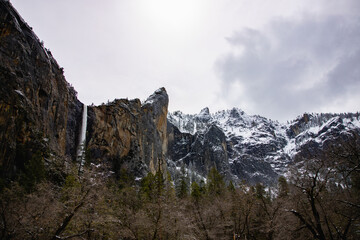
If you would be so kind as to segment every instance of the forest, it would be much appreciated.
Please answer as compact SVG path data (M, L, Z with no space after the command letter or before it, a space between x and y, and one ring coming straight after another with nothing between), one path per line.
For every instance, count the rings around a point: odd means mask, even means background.
M215 167L210 170L206 181L192 181L183 169L177 179L173 180L169 172L158 171L154 174L150 173L141 180L136 180L126 168L122 168L118 173L110 175L98 165L88 163L84 171L79 171L75 161L66 174L52 170L55 166L49 166L41 153L34 154L17 179L7 184L2 183L0 197L0 239L169 239L245 239L249 240L294 239L360 239L360 160L358 151L350 151L315 159L305 159L298 161L285 177L280 177L277 184L271 187L260 184L249 186L244 182L235 185L231 181L227 182Z

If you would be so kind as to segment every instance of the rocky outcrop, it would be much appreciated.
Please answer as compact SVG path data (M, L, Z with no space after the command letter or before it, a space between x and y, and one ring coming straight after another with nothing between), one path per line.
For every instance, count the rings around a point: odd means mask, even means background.
M0 0L0 78L1 82L0 97L0 170L3 178L12 177L27 164L35 153L39 153L49 163L55 158L60 159L63 164L66 159L75 161L77 148L79 143L83 105L77 98L77 93L66 81L61 68L48 50L8 1ZM138 99L132 100L120 99L106 105L88 107L87 148L86 156L88 160L99 163L108 163L117 170L126 167L137 176L142 176L149 171L155 172L159 166L165 170L166 166L165 157L167 153L167 116L168 96L165 89L161 87L142 104Z
M223 132L215 125L211 125L205 132L198 132L194 135L180 132L176 126L169 122L168 131L169 144L168 157L172 161L178 166L192 166L190 170L195 172L201 176L206 177L210 169L214 167L222 174L226 176L229 180L231 175L230 173L229 162L226 138Z
M275 182L278 176L271 165L269 157L273 158L278 150L287 145L283 135L277 135L275 127L276 123L268 120L259 116L248 116L242 111L236 108L226 111L220 111L214 114L210 113L208 108L204 108L199 114L190 115L184 114L179 111L169 114L169 160L179 167L183 165L205 178L210 168L214 167L225 176L226 180L231 180L238 183L244 180L251 184L261 182L269 184Z
M245 180L252 184L259 182L270 184L276 182L279 175L284 174L292 163L298 164L305 159L324 157L330 160L334 154L356 159L360 150L360 125L359 114L304 114L288 124L283 124L258 116L249 116L239 109L233 109L212 114L206 107L199 114L189 115L178 112L167 115L168 97L165 88L160 88L143 103L138 100L119 99L105 105L88 107L86 147L86 160L106 167L110 165L116 172L125 167L137 177L141 177L150 171L154 173L158 168L166 170L167 166L173 171L178 171L183 165L187 172L203 180L210 168L215 167L228 179L239 182ZM19 173L34 156L40 156L49 164L55 159L61 160L62 165L67 159L75 161L83 109L83 104L77 99L76 92L66 81L63 72L49 50L45 48L39 39L8 1L0 0L0 171L1 179L12 177Z
M165 157L167 153L167 118L168 96L165 89L161 88L148 98L142 105L139 99L132 100L120 99L107 104L95 107L89 107L87 144L88 158L92 161L98 163L110 163L116 172L121 168L125 168L132 172L137 177L144 176L148 171L155 172L160 167L165 170L166 166Z
M0 80L1 84L0 95L0 158L1 174L6 177L14 175L32 156L34 152L39 151L45 154L71 157L75 156L76 146L82 109L82 105L77 99L75 90L65 81L62 69L53 57L50 51L44 47L32 30L7 0L0 2Z
M191 115L182 113L178 111L168 115L169 122L168 126L169 142L169 162L178 168L184 166L202 177L206 177L210 165L214 166L230 180L237 182L244 180L252 185L259 182L270 184L276 183L279 176L286 174L290 166L300 163L306 159L322 158L333 159L337 156L332 156L335 152L339 156L343 156L352 152L353 155L360 150L359 136L360 130L359 114L304 114L288 124L282 124L257 115L249 116L239 109L234 108L230 110L216 112L212 115L206 107L198 114Z
M334 161L340 158L345 158L355 163L359 161L360 145L360 126L358 121L359 117L354 114L348 114L348 116L335 116L323 124L315 131L311 131L309 132L305 131L298 135L296 139L300 143L296 154L294 157L294 162L297 163L309 159L323 159L326 161Z

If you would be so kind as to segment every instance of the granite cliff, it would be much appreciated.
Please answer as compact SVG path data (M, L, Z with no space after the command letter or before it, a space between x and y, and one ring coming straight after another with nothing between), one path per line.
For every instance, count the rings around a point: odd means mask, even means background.
M30 26L25 22L9 1L0 0L0 79L1 83L0 98L0 169L2 179L10 179L19 174L34 156L40 156L49 170L55 163L60 166L60 172L64 170L67 162L76 162L84 106L77 98L77 93L64 77L63 70L56 61L49 50L45 48ZM117 171L125 167L139 177L143 176L149 171L155 172L158 167L166 168L165 158L167 151L167 115L168 97L165 89L161 87L142 104L139 99L131 100L120 99L106 105L94 106L88 106L86 137L86 149L87 160L92 163L103 163ZM106 167L106 171L113 170Z
M279 176L288 174L289 169L293 166L301 167L305 161L322 158L331 159L341 156L347 156L351 158L356 158L356 154L360 151L360 122L359 113L335 114L305 114L286 124L281 123L256 115L248 115L242 110L235 108L210 114L209 108L205 108L198 114L185 114L179 111L168 114L168 126L169 142L168 159L169 165L174 169L184 166L190 175L205 177L211 167L216 167L227 179L238 183L244 180L252 185L259 182L270 184L276 183Z
M240 182L244 180L251 184L262 182L268 184L275 183L280 175L284 175L292 165L301 163L305 159L311 159L324 156L331 158L330 153L347 154L360 152L360 127L359 114L304 114L288 124L283 124L257 115L251 116L237 108L211 113L207 107L198 114L185 114L180 111L168 114L168 97L165 88L158 89L143 103L139 100L116 99L112 102L98 106L87 106L87 114L83 118L84 106L77 98L77 93L65 79L63 71L50 52L12 6L9 1L0 0L0 174L2 179L13 179L35 157L40 157L49 171L53 165L58 166L60 174L70 163L79 165L77 154L80 140L78 135L86 135L86 162L91 163L104 173L119 173L121 169L125 169L139 179L149 172L155 173L158 169L170 170L174 178L184 166L187 175L204 181L210 169L214 167L225 176L227 181ZM84 118L87 127L81 132Z
M167 119L168 96L165 89L159 89L142 104L139 99L132 100L120 99L114 101L108 104L94 107L89 107L88 122L88 139L87 144L88 158L93 162L97 164L102 163L110 163L116 172L123 168L127 169L137 177L141 177L151 170L154 174L159 167L164 170L166 169L166 162L165 157L167 153Z
M75 155L78 132L82 109L82 105L76 96L76 92L65 80L62 69L53 57L50 51L44 47L42 43L27 24L9 2L0 0L0 79L1 83L0 98L0 165L2 177L10 177L17 173L31 158L34 153L39 152L47 160L52 156L59 156L63 158L73 158Z

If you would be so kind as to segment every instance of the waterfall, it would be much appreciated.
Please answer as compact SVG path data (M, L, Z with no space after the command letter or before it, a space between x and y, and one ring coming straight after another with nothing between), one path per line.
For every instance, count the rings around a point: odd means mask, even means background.
M84 103L83 108L82 121L81 130L79 138L79 143L77 151L77 160L79 163L79 171L82 171L83 164L85 163L85 153L86 137L87 119L87 107Z
M195 134L197 129L195 128L197 128L196 121L194 121L194 124L193 135Z

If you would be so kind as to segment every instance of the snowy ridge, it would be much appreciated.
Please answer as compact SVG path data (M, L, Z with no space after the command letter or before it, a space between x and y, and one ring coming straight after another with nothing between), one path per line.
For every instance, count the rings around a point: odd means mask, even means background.
M228 162L233 179L249 178L255 181L266 181L285 173L297 154L302 151L308 144L312 144L321 149L324 142L335 139L342 134L348 134L351 130L360 130L360 121L359 113L337 114L305 114L286 124L279 123L257 115L248 115L240 109L236 108L210 113L209 108L205 108L198 114L185 114L179 111L168 114L168 121L182 133L192 135L204 145L203 138L212 126L218 127L224 134L226 138L227 164ZM213 153L224 151L224 146L214 144L211 146ZM199 154L194 151L194 142L189 153L190 154ZM174 163L181 159L173 159ZM189 155L185 155L184 160Z

